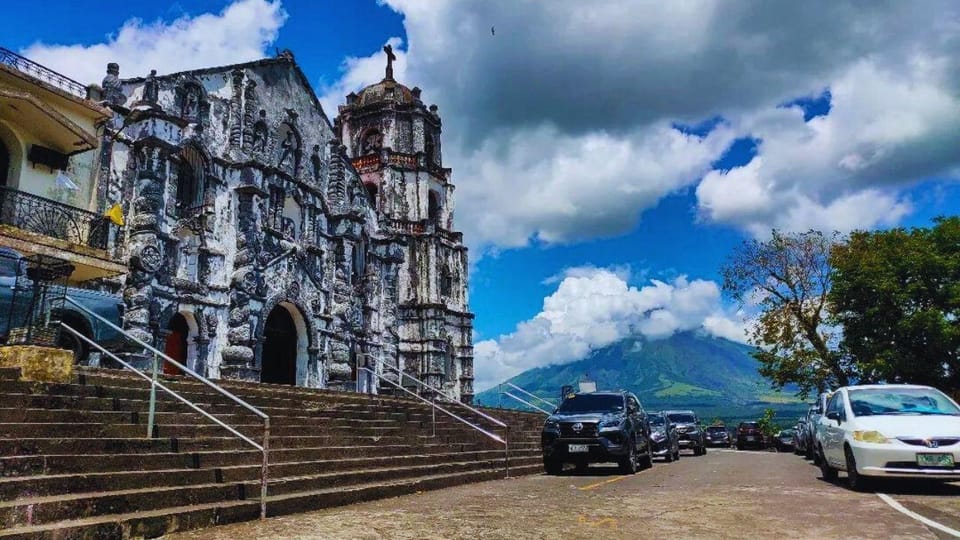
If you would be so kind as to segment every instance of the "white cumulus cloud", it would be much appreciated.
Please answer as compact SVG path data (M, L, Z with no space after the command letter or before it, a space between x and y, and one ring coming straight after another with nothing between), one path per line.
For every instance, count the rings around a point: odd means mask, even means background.
M642 335L650 339L662 339L681 331L701 329L713 335L743 342L742 323L726 315L722 308L719 287L712 281L679 277L671 281L650 280L648 284L640 287L630 285L619 270L586 267L569 269L554 293L544 299L542 311L531 319L520 323L512 333L475 343L475 369L479 391L532 368L575 361L585 357L593 350L609 345L630 335Z
M182 17L170 22L160 20L148 22L135 18L127 20L119 30L104 42L88 45L35 43L21 51L27 57L86 84L99 83L104 76L107 63L116 61L121 67L121 77L145 76L152 68L165 73L250 61L268 56L267 47L274 42L287 16L279 1L259 0L236 0L217 14L209 13Z

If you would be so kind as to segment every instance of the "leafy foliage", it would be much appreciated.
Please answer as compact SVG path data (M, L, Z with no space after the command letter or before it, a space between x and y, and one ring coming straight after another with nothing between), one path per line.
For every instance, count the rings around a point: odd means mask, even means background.
M910 382L931 385L954 391L960 390L960 254L960 218L937 219L935 227L853 233L847 242L834 248L831 259L834 268L833 287L829 297L837 318L843 328L843 347L858 363L862 381Z
M771 436L777 433L780 429L777 423L775 422L776 412L773 408L766 408L764 411L763 416L758 420L759 428L764 435Z
M805 397L812 390L821 391L828 387L846 385L855 373L854 366L838 351L839 338L830 324L828 296L831 286L830 254L836 238L813 230L803 233L785 233L775 230L767 241L747 240L735 251L722 270L724 290L742 305L757 303L761 312L749 338L758 349L752 354L760 363L759 372L777 388L793 383L798 385L800 396Z

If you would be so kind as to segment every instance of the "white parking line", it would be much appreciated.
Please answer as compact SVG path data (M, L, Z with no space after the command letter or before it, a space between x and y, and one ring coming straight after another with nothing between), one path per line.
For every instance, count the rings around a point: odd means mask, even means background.
M928 526L952 536L960 538L960 532L923 516L906 508L891 497L882 493L877 493L878 497L896 510Z

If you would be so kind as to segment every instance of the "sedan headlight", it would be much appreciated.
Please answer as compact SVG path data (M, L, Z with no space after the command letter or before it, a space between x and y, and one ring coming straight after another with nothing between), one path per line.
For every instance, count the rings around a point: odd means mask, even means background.
M611 420L607 420L600 422L599 426L601 429L606 428L615 428L620 426L620 420L616 419Z
M660 431L655 431L651 433L651 438L656 441L661 441L665 439L666 438L666 434L664 432Z
M872 430L867 431L853 431L852 434L855 441L877 444L885 444L890 442L890 440L878 431Z

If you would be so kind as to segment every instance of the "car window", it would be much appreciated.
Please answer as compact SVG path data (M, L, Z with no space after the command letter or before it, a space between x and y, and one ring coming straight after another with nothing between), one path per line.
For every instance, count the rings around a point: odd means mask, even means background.
M649 422L651 426L664 426L666 422L665 418L661 415L651 415L649 418Z
M875 388L851 390L849 396L852 411L855 416L894 415L960 415L960 409L943 394L937 390L925 388L893 388Z
M696 423L696 419L694 415L687 413L672 413L668 414L668 418L673 422L678 423Z
M623 397L619 395L601 394L576 394L564 400L558 409L557 413L590 413L613 412L623 411L624 407L624 401Z
M827 413L834 412L838 414L842 417L843 415L843 410L841 397L841 393L838 392L831 397L827 404L826 409Z

